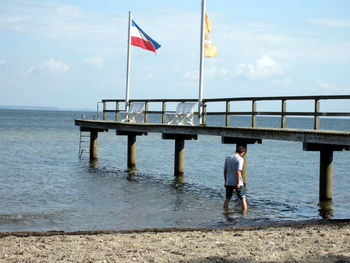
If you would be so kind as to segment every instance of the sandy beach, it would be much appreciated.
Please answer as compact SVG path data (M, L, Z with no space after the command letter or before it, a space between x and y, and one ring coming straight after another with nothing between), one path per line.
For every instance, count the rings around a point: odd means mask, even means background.
M154 229L116 232L110 231L96 231L67 233L61 232L34 232L0 233L0 262L141 262L339 262L350 262L350 220L345 220L328 222L278 226L250 227L226 229Z

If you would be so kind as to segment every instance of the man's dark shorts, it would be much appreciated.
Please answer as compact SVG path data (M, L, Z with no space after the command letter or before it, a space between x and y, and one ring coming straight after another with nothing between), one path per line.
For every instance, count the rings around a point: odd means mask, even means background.
M237 187L235 186L230 185L226 185L226 199L231 199L233 194L233 190L236 190L237 195L240 200L243 200L241 199L245 198L245 195L244 188L242 185L241 187L237 189Z

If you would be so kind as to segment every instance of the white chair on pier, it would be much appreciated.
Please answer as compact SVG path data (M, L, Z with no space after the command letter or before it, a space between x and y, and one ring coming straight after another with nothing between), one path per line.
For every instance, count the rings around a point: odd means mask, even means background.
M144 117L145 103L141 102L134 102L132 103L131 103L128 111L122 112L120 113L122 118L121 122L127 122L132 123L137 122L137 119L135 118L139 117L141 123L142 122L144 121Z
M165 113L168 118L168 125L173 124L171 123L175 122L179 125L183 125L188 124L194 126L194 115L193 117L194 109L197 103L186 102L182 102L177 105L177 108L175 113Z

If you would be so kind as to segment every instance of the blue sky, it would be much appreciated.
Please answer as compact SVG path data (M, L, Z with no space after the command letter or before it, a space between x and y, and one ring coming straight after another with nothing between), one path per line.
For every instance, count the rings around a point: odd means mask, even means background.
M128 12L132 10L135 22L148 34L162 45L157 55L136 47L132 47L130 98L198 98L199 45L201 0L154 1L130 0L126 1L60 0L56 1L0 0L0 105L48 106L75 109L95 107L97 101L108 98L125 98L125 88ZM207 12L213 25L211 37L219 52L218 58L205 58L204 98L260 96L317 95L350 94L350 0L270 0L262 1L232 0L207 0Z

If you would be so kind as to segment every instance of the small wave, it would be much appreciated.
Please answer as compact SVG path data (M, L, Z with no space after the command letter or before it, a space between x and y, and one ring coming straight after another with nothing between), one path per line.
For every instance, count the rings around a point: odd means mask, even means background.
M8 222L22 222L28 220L39 219L40 217L40 215L30 214L3 214L1 215L0 216L0 221L1 223Z
M4 214L0 214L0 224L11 223L9 222L15 223L29 221L33 220L48 219L52 219L66 212L64 211L55 211L57 212L45 213L22 213Z

